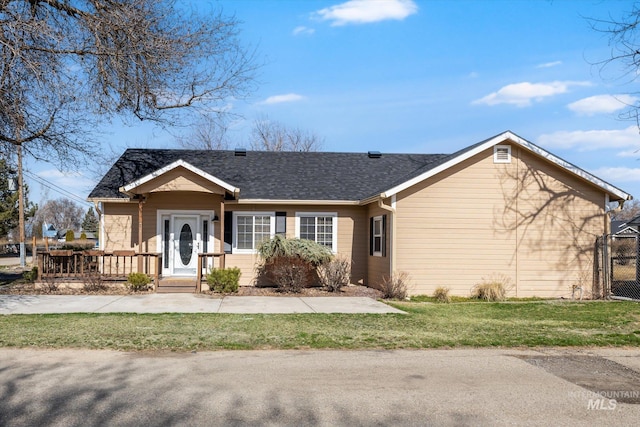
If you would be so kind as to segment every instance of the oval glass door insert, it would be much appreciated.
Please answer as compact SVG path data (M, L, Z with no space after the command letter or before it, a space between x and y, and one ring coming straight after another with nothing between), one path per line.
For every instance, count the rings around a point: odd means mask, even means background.
M193 237L191 227L187 224L183 224L180 234L179 249L180 257L183 265L189 265L192 255L193 241Z

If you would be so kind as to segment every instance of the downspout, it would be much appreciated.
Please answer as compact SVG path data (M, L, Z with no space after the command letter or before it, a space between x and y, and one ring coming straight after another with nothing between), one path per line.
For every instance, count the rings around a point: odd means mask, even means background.
M383 192L378 200L378 207L389 212L390 212L390 220L391 224L390 231L390 245L389 249L390 255L390 276L394 275L396 266L396 219L395 217L396 213L396 195L391 196L391 206L385 205L383 201L384 194Z

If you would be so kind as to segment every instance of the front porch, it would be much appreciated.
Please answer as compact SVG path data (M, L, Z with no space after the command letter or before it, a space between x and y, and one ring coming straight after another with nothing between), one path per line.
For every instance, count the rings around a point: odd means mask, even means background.
M150 277L155 292L169 293L178 292L200 292L202 288L202 281L206 279L207 271L211 268L225 268L225 253L197 253L197 267L194 275L185 277L162 277L162 253L137 253L131 250L125 250L108 252L97 250L74 251L70 250L54 250L37 253L37 282L85 282L96 277L106 282L126 282L129 274L134 273L143 273Z

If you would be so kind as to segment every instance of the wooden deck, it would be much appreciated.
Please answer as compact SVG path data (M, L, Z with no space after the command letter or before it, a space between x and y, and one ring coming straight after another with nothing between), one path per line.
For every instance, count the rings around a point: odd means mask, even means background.
M161 275L162 256L158 253L136 253L132 251L119 251L107 252L95 250L78 251L68 250L54 250L38 253L38 281L53 280L83 280L92 275L100 275L104 280L125 281L130 273L140 272L148 275L154 283L154 290L158 286Z
M200 292L202 288L202 281L206 279L206 275L209 268L225 268L225 253L204 253L198 254L197 269L194 277L170 277L162 278L162 255L158 253L137 253L131 250L126 250L107 252L96 250L75 251L71 250L52 250L38 253L38 281L78 281L87 280L90 276L99 275L103 280L120 281L126 281L129 274L140 272L148 275L152 279L154 290L160 293L193 293Z

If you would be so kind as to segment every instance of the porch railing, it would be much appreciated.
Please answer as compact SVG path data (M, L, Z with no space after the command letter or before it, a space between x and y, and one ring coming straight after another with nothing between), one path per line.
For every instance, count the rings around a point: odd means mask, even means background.
M208 269L212 268L216 268L225 269L225 253L199 253L198 256L197 274L196 281L196 291L200 292L202 288L202 279L206 276ZM217 268L216 265L216 259L218 259Z
M107 252L96 250L75 251L71 250L54 250L38 253L38 281L54 279L68 279L73 280L82 279L92 274L100 274L103 279L110 280L126 280L129 273L142 272L151 277L154 283L154 289L157 289L161 273L162 257L160 253L140 253L130 250ZM138 260L142 256L142 271L138 271Z

